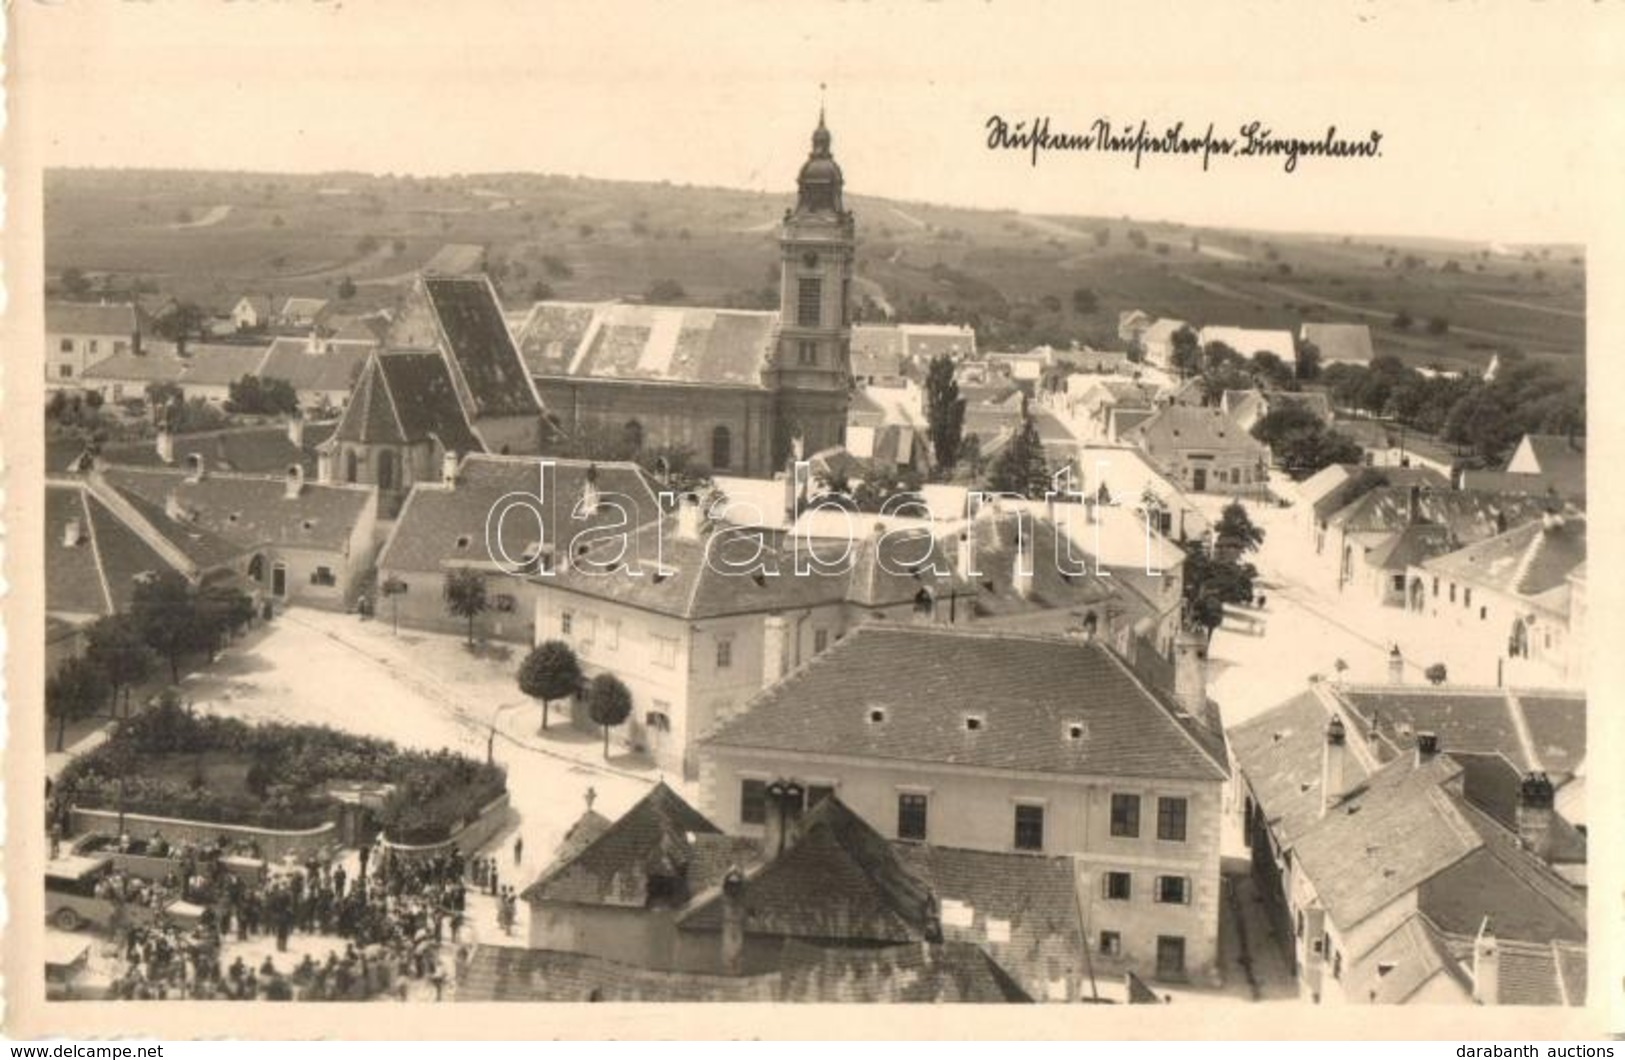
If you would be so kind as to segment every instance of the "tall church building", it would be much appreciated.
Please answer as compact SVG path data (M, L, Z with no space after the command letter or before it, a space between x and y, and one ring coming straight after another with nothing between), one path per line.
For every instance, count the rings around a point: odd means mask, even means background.
M831 151L831 136L821 112L811 151L799 174L797 198L780 225L781 290L778 312L620 303L539 302L514 329L520 351L549 417L563 433L616 441L631 449L685 448L715 473L767 477L780 470L797 446L808 454L843 443L851 387L851 285L855 256L855 224L844 204L843 174Z

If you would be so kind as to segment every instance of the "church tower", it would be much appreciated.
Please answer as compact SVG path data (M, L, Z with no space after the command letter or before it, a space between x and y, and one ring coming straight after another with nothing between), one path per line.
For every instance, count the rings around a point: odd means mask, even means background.
M821 110L810 153L798 176L798 198L794 210L787 210L780 229L781 298L779 340L767 382L776 395L775 461L780 467L792 450L793 440L799 436L806 455L843 443L850 390L851 284L855 253L854 220L843 204L843 175L831 152L831 138Z

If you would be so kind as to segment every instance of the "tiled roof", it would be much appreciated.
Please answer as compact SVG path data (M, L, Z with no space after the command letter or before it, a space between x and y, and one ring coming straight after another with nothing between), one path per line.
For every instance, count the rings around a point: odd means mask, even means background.
M511 336L493 287L485 276L424 276L420 283L444 340L443 352L460 384L460 389L475 418L540 415L540 407L528 373Z
M462 453L481 452L485 449L471 430L459 403L447 365L438 352L390 352L372 354L367 357L334 436L340 441L373 444L386 443L413 444L430 439L438 440L446 452Z
M1390 571L1407 571L1412 565L1419 565L1426 560L1453 550L1457 544L1449 528L1424 522L1407 526L1367 553L1366 562L1370 567Z
M99 464L105 465L186 468L193 453L201 456L209 470L251 473L283 473L290 464L300 463L311 477L317 470L316 448L331 435L336 423L306 423L303 430L302 446L293 446L285 426L267 425L172 435L173 465L165 465L152 441L133 442L104 446L97 455Z
M851 330L851 366L854 377L886 377L900 374L906 354L906 344L902 332L895 326L854 325Z
M138 331L138 316L134 306L127 304L106 305L95 303L61 302L47 302L45 309L45 330L48 335L132 336Z
M1534 458L1540 474L1554 480L1560 493L1565 495L1584 496L1586 492L1586 461L1582 440L1572 444L1565 436L1543 435L1526 435L1524 441Z
M280 337L273 340L258 374L263 378L275 378L285 380L297 391L348 392L357 380L370 350L376 347L376 342L328 341L321 353L310 353L308 341L293 337Z
M1449 489L1450 481L1434 469L1422 467L1405 468L1401 467L1367 468L1356 465L1344 465L1346 472L1338 482L1330 483L1323 480L1322 487L1308 497L1311 501L1316 519L1323 521L1328 520L1371 490L1384 487L1405 491L1413 485L1421 487L1424 491L1443 491ZM1408 493L1400 494L1408 500Z
M1420 914L1412 914L1362 956L1351 962L1345 976L1345 992L1354 1003L1399 1004L1408 1001L1427 985L1440 978L1449 980L1457 997L1465 1002L1470 996L1470 984L1439 930Z
M596 489L625 507L626 524L636 528L654 517L659 505L652 488L640 468L628 463L591 464L583 461L471 454L461 460L454 489L437 483L415 483L378 558L379 569L442 573L451 565L498 566L503 557L493 554L486 539L488 515L502 498L511 494L531 494L530 502L547 515L542 544L560 557L573 539L596 526L620 526L621 513L608 505L584 518L576 518L577 508L585 495L589 472L596 475ZM501 542L507 556L517 560L539 540L537 521L520 510L501 520ZM542 484L542 467L549 464L545 488ZM605 576L602 581L621 580Z
M1533 597L1566 584L1567 575L1586 560L1586 520L1581 516L1544 520L1536 518L1531 504L1531 510L1519 512L1529 521L1454 552L1429 560L1422 565L1430 572L1512 596Z
M318 315L327 307L329 301L325 299L306 297L290 297L283 302L279 315L285 318L294 319L312 318Z
M1280 705L1228 730L1228 740L1234 763L1247 780L1280 845L1290 848L1323 818L1322 763L1330 715L1314 691L1305 691ZM1349 784L1362 784L1368 773L1359 758L1351 753L1347 760ZM1360 739L1357 731L1349 731L1348 739Z
M454 999L461 1002L519 1001L526 1002L767 1002L777 999L780 976L776 973L748 976L734 976L656 971L582 954L512 947L481 945L476 948Z
M1586 697L1583 693L1567 694L1551 693L1517 692L1516 696L1540 769L1556 777L1575 776L1585 760L1587 744Z
M546 350L558 341L570 360L561 367L551 355L530 358L540 375L563 374L604 379L651 380L760 388L762 370L767 366L777 338L777 313L737 310L616 304L598 305L576 348L563 347L561 339L547 339ZM560 327L568 335L568 324Z
M179 382L188 369L190 362L177 356L172 352L150 350L138 355L134 352L119 354L103 359L86 369L82 377L87 382L103 381L121 383Z
M1153 456L1181 449L1211 449L1225 451L1256 451L1261 454L1265 447L1255 439L1232 418L1216 408L1203 408L1170 404L1127 432L1125 439L1145 447Z
M1470 830L1475 844L1467 856L1425 879L1418 893L1417 907L1446 933L1473 934L1486 916L1502 940L1584 942L1586 938L1586 905L1583 891L1568 883L1541 860L1522 847L1516 835L1464 799L1451 795L1443 796Z
M864 626L757 698L746 712L724 724L709 740L711 744L1079 775L1128 776L1206 781L1223 779L1226 770L1176 719L1174 709L1140 683L1121 660L1100 644L1071 639L969 632L945 628ZM979 731L968 731L964 718L971 713L983 718ZM1079 739L1069 735L1073 724L1083 726Z
M129 528L140 533L151 533L184 555L189 562L201 571L227 567L249 550L241 541L231 541L206 526L191 522L177 522L166 513L163 503L156 503L144 494L108 483L106 473L99 473L91 479L93 490L101 490L103 498L110 496L122 506L128 506L127 516L140 524Z
M744 933L788 938L894 943L919 942L927 938L932 920L931 891L908 870L890 843L832 795L803 815L791 845L768 861L744 872ZM678 926L685 931L720 931L727 897L715 886L679 917Z
M976 356L975 334L970 328L950 325L933 325L905 324L898 326L904 335L906 358L921 363L927 362L940 355L947 355L956 359Z
M897 841L893 846L906 868L924 884L937 899L944 939L979 945L1033 997L1041 999L1055 996L1065 981L1078 982L1087 970L1086 931L1078 906L1076 873L1071 858L992 852Z
M1557 942L1552 945L1556 957L1560 984L1566 1004L1574 1006L1583 1006L1587 1003L1588 967L1586 947Z
M1496 536L1501 525L1516 527L1540 517L1545 509L1539 499L1456 490L1432 490L1423 488L1417 496L1417 515L1420 520L1445 527L1462 543L1472 543ZM1409 512L1410 492L1408 488L1391 485L1370 490L1331 517L1330 524L1349 534L1375 532L1390 533L1401 529L1412 520ZM1430 561L1428 565L1443 562L1443 558Z
M107 615L113 610L90 529L90 520L84 490L76 485L58 485L48 483L45 492L46 606L49 611L70 614ZM82 528L70 555L64 555L65 532L73 520Z
M785 946L782 958L779 1000L793 1002L857 1003L1025 1003L1034 1000L979 947L968 943L923 943L881 947L820 947L791 939Z
M1304 341L1311 343L1320 351L1322 364L1338 362L1365 365L1370 363L1374 355L1369 326L1361 324L1304 323L1301 327L1301 335Z
M188 522L246 550L268 544L336 551L343 550L368 507L375 503L375 491L359 487L305 483L298 499L285 498L285 482L281 477L211 474L194 483L181 471L114 467L103 473L108 484L167 512L171 496L186 513Z
M566 375L579 346L604 303L536 302L523 322L514 332L528 369L535 375Z
M726 863L712 877L695 877L695 851L703 835L713 837L715 842L726 842L729 838L662 781L634 806L569 857L563 857L520 895L528 902L552 902L644 908L648 904L650 871L661 866L680 869L691 894L709 887L727 871ZM708 859L713 870L718 859Z
M1398 759L1368 777L1365 785L1329 809L1326 815L1299 837L1293 846L1294 856L1335 924L1345 932L1468 856L1482 845L1477 833L1463 817L1462 808L1445 794L1441 786L1462 770L1448 755L1439 755L1419 764L1411 758Z
M1507 695L1499 689L1453 689L1448 687L1375 685L1346 687L1337 693L1362 731L1368 731L1374 718L1383 737L1397 751L1408 752L1414 749L1417 732L1434 732L1438 737L1441 750L1501 754L1522 772L1536 767L1528 760Z
M1312 507L1316 506L1320 500L1354 476L1360 469L1358 465L1333 464L1323 468L1312 475L1297 486L1297 492L1302 501ZM1441 475L1439 485L1447 485Z
M176 381L183 387L190 386L227 387L247 376L261 375L261 366L267 355L267 346L258 344L246 345L188 343L181 373ZM154 350L145 355L158 356L158 352Z

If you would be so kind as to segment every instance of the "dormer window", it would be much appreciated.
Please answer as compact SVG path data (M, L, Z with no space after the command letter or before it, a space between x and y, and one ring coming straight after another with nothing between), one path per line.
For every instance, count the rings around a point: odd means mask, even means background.
M978 732L982 730L985 724L985 718L978 715L966 715L963 720L965 731L970 732Z
M465 550L469 547L471 540L470 535L464 534L458 536L456 540L456 547L460 550Z
M232 512L227 516L228 523L235 524L240 520L240 513Z
M1080 741L1084 738L1086 730L1084 724L1080 722L1071 722L1066 725L1065 733L1067 740L1074 742Z
M868 709L868 720L870 724L881 724L885 722L886 718L886 712L884 708L876 707Z

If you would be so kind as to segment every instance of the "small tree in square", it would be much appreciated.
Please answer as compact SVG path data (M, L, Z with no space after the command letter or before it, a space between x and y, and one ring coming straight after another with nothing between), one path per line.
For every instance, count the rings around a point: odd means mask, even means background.
M476 618L488 609L489 605L485 576L478 571L468 568L462 568L450 572L446 575L443 594L447 609L453 616L465 619L467 624L467 641L470 648L475 646L474 630Z
M548 729L549 709L551 701L569 696L579 688L582 678L582 672L576 655L568 645L558 640L549 640L533 649L524 660L518 673L518 685L525 695L542 700L543 712L542 729Z
M589 688L588 701L590 718L602 727L604 738L604 758L609 758L609 730L613 727L623 724L631 714L632 700L630 691L623 682L612 674L605 673L594 678Z
M83 658L71 658L46 682L46 715L56 723L55 751L63 752L67 723L92 716L109 698L109 688L106 678L96 665Z

